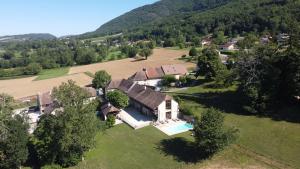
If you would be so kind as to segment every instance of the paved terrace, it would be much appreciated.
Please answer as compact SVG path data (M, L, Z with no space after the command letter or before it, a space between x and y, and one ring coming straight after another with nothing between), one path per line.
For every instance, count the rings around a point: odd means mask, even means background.
M126 108L126 109L121 111L118 115L119 118L123 121L129 125L133 128L135 129L139 129L150 125L152 121L152 118L150 117L148 117L142 114L136 110L132 108Z

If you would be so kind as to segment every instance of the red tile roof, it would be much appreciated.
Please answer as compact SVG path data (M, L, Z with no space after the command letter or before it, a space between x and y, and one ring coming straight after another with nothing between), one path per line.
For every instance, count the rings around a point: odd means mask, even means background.
M174 65L164 65L163 64L162 69L165 75L186 75L188 72L186 68L182 65L178 64Z
M161 67L157 67L155 68L147 68L146 70L146 74L148 78L149 79L153 79L162 78L164 75L164 73Z

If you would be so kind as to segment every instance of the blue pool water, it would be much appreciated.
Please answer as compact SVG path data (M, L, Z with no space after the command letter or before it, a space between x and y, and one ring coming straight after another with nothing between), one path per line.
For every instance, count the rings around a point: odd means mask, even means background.
M166 128L167 133L170 135L172 135L182 133L193 129L193 125L192 125L188 123L183 123L185 124L181 124L174 126Z

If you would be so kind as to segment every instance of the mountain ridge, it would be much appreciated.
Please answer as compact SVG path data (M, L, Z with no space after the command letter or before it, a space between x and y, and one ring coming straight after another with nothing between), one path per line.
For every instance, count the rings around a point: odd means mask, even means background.
M211 1L203 0L162 0L152 4L146 5L132 10L120 16L115 18L99 27L96 31L88 33L86 34L111 34L118 33L126 31L131 30L138 27L142 24L148 24L153 22L158 21L167 17L173 15L190 12L201 11L213 8L217 6L223 5L234 0L209 0Z
M57 38L57 37L51 34L47 33L30 33L28 34L11 35L0 36L0 42L4 43L5 42L20 42L32 40L52 40Z

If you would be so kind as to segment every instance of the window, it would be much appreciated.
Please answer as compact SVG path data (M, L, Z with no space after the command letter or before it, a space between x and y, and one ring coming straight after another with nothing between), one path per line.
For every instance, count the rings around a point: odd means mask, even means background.
M167 100L166 103L166 109L171 109L172 105L171 104L171 100Z

